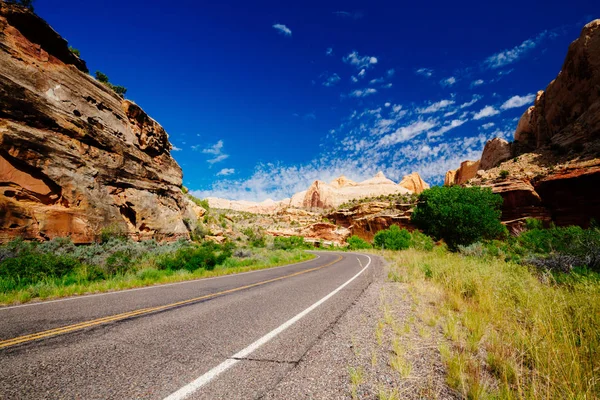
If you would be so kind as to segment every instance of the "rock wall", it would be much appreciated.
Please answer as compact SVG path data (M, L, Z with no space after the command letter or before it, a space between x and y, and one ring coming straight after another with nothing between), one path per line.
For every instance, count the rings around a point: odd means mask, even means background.
M509 225L521 223L525 218L531 217L554 222L558 225L578 225L587 227L592 219L600 221L600 94L600 20L595 20L584 26L579 38L570 45L561 72L547 87L545 91L538 91L534 105L528 108L520 119L515 132L515 141L511 144L497 137L486 144L479 166L484 172L477 173L470 169L467 176L473 175L471 184L490 187L492 191L501 194L504 200L502 220ZM447 172L446 184L466 184L462 163L461 169ZM509 172L508 179L500 176L501 170ZM505 161L514 156L519 156L520 160Z
M88 75L85 63L69 51L67 43L43 20L24 8L0 2L0 242L19 237L39 240L68 235L77 243L93 242L103 228L109 226L137 238L168 238L189 237L188 227L202 212L181 193L182 171L170 154L171 147L166 131L137 105L116 95L113 91Z

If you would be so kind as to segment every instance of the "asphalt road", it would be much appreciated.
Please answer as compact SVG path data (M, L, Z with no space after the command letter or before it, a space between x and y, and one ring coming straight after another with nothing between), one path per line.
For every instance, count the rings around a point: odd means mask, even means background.
M319 253L319 258L303 263L248 273L195 281L0 309L0 399L183 399L258 399L274 388L301 361L303 356L352 304L370 283L380 261L376 257L349 253Z

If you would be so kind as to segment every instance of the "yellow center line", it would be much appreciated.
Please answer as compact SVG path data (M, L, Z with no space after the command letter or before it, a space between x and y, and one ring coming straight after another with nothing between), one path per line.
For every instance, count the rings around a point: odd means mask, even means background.
M92 320L57 328L0 341L0 349L37 340L81 330L90 327L101 325L126 319L133 317L140 316L208 299L266 284L322 269L340 261L344 257L340 256L335 260L324 265L283 276L231 289L198 297L173 303L167 305L145 308Z

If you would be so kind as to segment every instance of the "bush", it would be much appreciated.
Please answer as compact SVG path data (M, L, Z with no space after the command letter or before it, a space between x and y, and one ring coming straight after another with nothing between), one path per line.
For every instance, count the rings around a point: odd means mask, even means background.
M419 202L412 216L412 221L427 234L436 239L444 239L451 250L456 250L458 245L467 245L485 239L492 239L506 237L507 231L500 221L502 200L501 195L493 194L490 188L452 186L450 187L434 187L421 193L419 197Z
M122 86L116 85L111 84L107 75L99 71L96 71L95 74L96 79L110 88L121 97L124 97L128 89Z
M124 274L130 270L133 264L132 256L126 251L121 250L112 254L106 259L105 268L107 274L110 275L120 274Z
M99 235L99 239L101 243L106 243L112 239L126 240L127 236L126 234L121 228L121 227L116 224L111 224L102 228Z
M252 228L247 228L243 230L242 231L243 234L248 237L248 242L251 247L258 248L264 248L266 245L266 240L265 236L261 232L257 230L253 230Z
M157 264L160 269L168 269L174 271L183 269L192 272L201 268L208 270L213 270L215 266L223 263L230 255L230 253L224 252L217 256L213 246L208 244L207 246L197 247L183 248L172 254L165 255L157 261Z
M419 250L431 251L434 247L434 240L430 237L415 229L411 234L410 243L410 247Z
M209 200L204 199L200 199L188 193L188 198L192 201L197 205L203 208L208 211L210 208L208 201Z
M81 56L80 51L77 49L71 46L70 45L69 49L73 54L80 58Z
M380 231L375 235L374 240L374 247L379 248L390 250L401 250L409 248L411 241L411 236L409 232L405 229L400 229L397 225L392 225L389 229Z
M274 242L274 249L288 250L300 248L305 248L309 247L305 243L303 237L295 236L289 237L275 237Z
M527 218L525 222L526 230L542 229L544 228L544 224L542 220L537 219L533 218Z
M502 179L506 179L509 175L509 171L505 170L501 170L499 173L499 177Z
M26 251L14 257L4 260L0 265L0 278L13 280L21 286L38 282L47 278L52 278L61 277L72 272L81 265L78 260L70 256L62 255L57 255L50 253L45 254L34 251Z
M353 250L369 249L373 247L372 246L371 244L355 235L347 239L348 247L348 249Z

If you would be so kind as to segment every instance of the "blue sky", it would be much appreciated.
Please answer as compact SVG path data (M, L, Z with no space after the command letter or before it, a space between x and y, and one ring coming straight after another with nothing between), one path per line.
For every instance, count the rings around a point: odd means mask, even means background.
M75 47L80 50L91 71L102 70L114 83L128 87L128 96L165 127L175 148L172 154L184 170L184 184L201 197L210 195L244 200L282 199L307 188L314 179L330 180L342 174L356 180L366 179L381 170L394 181L415 170L432 185L441 183L446 170L456 168L462 159L477 159L487 139L497 136L511 139L519 117L533 101L534 95L557 76L570 42L577 38L584 24L600 16L594 1L534 1L473 2L321 1L286 2L276 1L181 1L174 3L140 0L91 2L68 0L37 0L35 10Z

